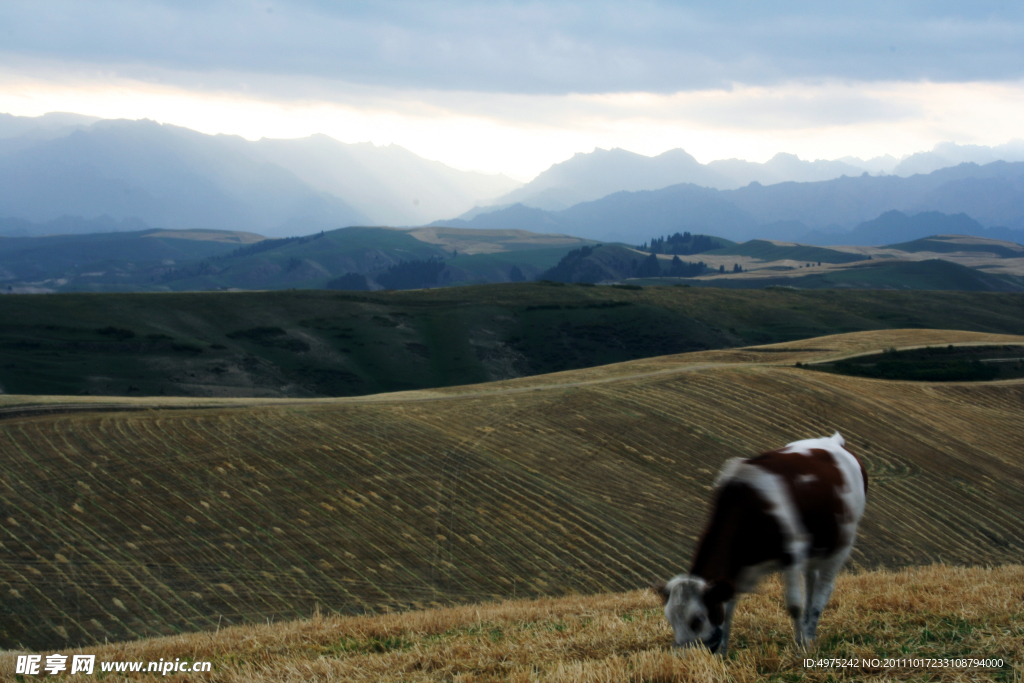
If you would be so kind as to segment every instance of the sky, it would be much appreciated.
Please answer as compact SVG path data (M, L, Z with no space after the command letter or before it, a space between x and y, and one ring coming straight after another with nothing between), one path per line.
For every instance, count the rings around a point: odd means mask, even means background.
M924 1L886 2L596 2L401 2L233 0L5 0L0 5L0 111L25 117L62 110L107 118L147 118L210 133L237 134L250 139L301 137L321 132L344 142L392 143L459 168L507 173L523 181L578 152L617 146L650 156L680 146L702 162L729 157L761 162L782 151L808 159L907 155L945 141L995 146L1024 136L1024 3Z

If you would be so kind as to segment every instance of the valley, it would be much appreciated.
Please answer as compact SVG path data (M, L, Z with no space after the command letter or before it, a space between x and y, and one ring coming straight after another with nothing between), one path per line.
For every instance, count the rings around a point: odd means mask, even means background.
M668 354L789 341L842 332L904 328L961 329L989 333L1024 334L1024 295L1016 293L858 290L728 289L722 287L606 286L539 282L380 292L297 291L86 294L0 297L0 391L12 394L227 397L305 397L348 396L463 385L578 369Z

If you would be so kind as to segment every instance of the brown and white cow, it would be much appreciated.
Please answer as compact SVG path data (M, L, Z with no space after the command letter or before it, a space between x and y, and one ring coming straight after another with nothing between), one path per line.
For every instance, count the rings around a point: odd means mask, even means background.
M701 540L689 575L680 575L654 587L664 603L665 614L674 631L676 648L700 644L724 656L727 651L730 626L738 595L752 591L761 577L776 570L784 573L787 606L794 623L796 641L802 646L814 640L819 619L832 591L835 576L851 550L866 501L867 476L858 458L846 448L844 439L837 431L832 437L798 441L750 459L737 458L726 462L715 484L716 498L711 518ZM801 577L805 585L805 595L801 595Z

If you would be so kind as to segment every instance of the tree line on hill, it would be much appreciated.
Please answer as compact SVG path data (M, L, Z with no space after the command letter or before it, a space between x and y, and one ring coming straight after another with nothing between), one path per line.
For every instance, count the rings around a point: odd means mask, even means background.
M694 235L687 231L682 233L677 232L665 237L651 239L649 246L646 242L637 248L652 254L667 254L692 255L709 251L724 246L720 241L710 236L698 234Z
M445 284L448 279L447 266L443 259L436 258L403 260L375 278L377 283L386 289L398 290L428 288ZM325 289L365 291L371 289L368 279L364 274L352 272L331 280L325 285Z
M265 239L250 245L243 246L228 253L219 255L212 257L213 259L224 260L237 257L249 256L281 247L287 245L295 245L304 244L323 237L326 233L322 230L321 232L305 236L270 239Z

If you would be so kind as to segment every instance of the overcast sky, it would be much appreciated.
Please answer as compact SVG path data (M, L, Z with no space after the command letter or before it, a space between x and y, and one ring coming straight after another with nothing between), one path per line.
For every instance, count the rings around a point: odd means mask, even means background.
M992 145L1024 136L1024 2L704 2L361 2L4 0L0 5L0 110L22 116L65 110L105 117L148 118L210 132L236 133L248 137L298 137L321 131L345 142L397 143L421 155L461 167L530 176L576 152L618 146L649 155L680 146L704 161L732 157L762 161L783 150L811 159L912 153L944 141Z

